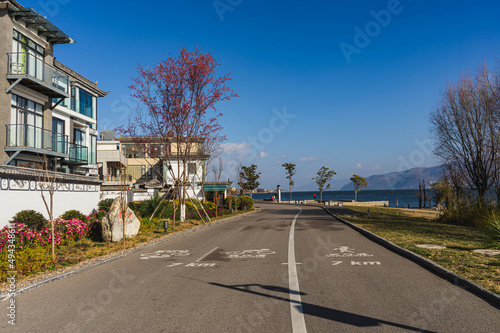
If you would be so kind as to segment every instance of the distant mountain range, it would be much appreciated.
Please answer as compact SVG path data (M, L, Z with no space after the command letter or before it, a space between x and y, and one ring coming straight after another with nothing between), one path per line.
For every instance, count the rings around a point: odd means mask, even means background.
M443 166L434 166L436 167L420 168L414 168L399 172L392 172L380 175L373 175L366 178L368 185L366 189L371 190L387 190L410 189L418 189L418 184L425 180L426 185L435 182L441 178L443 169ZM350 191L354 190L354 186L352 182L348 182L339 190L344 191Z

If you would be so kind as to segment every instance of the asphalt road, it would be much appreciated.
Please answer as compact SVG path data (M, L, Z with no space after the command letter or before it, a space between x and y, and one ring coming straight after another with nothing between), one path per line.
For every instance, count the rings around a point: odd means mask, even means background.
M0 332L319 332L499 332L500 311L488 303L440 278L416 264L372 242L316 207L269 204L259 204L259 212L197 231L16 296L16 326L9 325L7 316L1 315ZM3 301L0 305L5 313L10 301Z

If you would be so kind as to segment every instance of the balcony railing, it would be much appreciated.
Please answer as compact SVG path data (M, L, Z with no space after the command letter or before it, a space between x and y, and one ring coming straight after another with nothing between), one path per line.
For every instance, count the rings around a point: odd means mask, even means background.
M70 161L79 163L86 164L88 163L88 147L81 145L73 143L69 143L69 159Z
M24 52L17 52L13 53L8 53L8 75L14 78L19 77L29 77L38 81L45 83L45 84L67 94L69 90L69 77L53 67L49 65L42 59L36 57L35 55Z
M14 124L6 125L7 129L6 134L6 146L11 147L30 148L64 154L68 154L68 137L65 135L46 130L42 128L27 124L22 124L18 125Z

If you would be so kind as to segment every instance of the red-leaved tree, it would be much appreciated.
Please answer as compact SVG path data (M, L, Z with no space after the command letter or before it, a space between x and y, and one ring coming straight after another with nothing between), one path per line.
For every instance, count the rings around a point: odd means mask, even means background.
M221 126L218 121L222 114L217 108L217 102L229 100L238 96L226 83L231 79L229 75L217 76L216 71L220 63L209 53L204 52L196 45L191 51L181 46L179 56L175 57L170 56L165 60L150 68L138 67L139 76L132 79L133 84L128 87L132 90L132 96L139 100L144 108L139 110L131 123L126 127L116 129L121 133L132 136L136 140L138 145L155 145L154 157L170 165L172 160L178 162L168 169L175 181L175 192L180 202L180 219L184 222L186 197L188 189L194 190L194 182L202 182L197 177L198 172L193 172L189 168L193 161L199 161L196 170L201 167L206 174L206 161L208 156L202 147L225 140L225 136L221 135Z

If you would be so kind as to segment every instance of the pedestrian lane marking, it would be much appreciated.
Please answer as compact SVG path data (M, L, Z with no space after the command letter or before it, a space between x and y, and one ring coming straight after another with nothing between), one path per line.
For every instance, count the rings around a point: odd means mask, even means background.
M147 253L141 254L140 259L146 260L151 259L159 259L164 258L179 257L188 256L190 255L189 250L159 250L152 253Z
M333 251L337 251L339 252L332 253L327 255L327 257L334 258L356 257L370 257L374 256L372 254L364 253L356 253L355 249L352 249L348 246L339 246L341 247L334 248Z
M247 258L256 259L262 259L266 257L268 255L275 254L275 251L272 251L268 249L261 249L257 250L253 250L235 251L226 252L227 255L229 259L249 259Z

